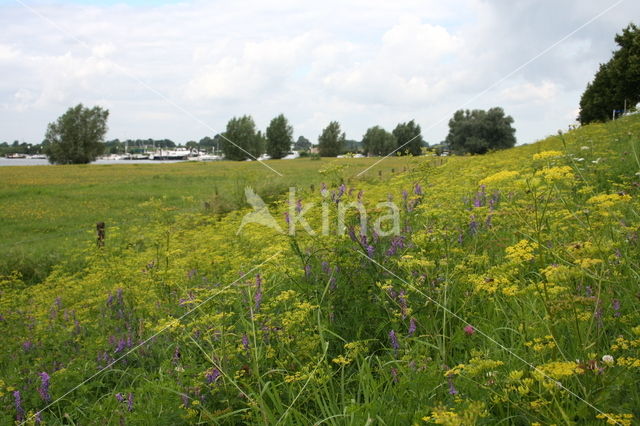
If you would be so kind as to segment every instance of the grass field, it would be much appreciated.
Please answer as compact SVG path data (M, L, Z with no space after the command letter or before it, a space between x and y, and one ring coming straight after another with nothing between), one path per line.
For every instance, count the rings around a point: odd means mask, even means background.
M334 177L335 169L341 169L346 179L354 179L356 175L379 159L323 159L318 161L307 159L270 161L264 162L284 176L279 176L268 168L255 162L218 162L202 163L190 162L167 164L131 164L64 166L0 167L0 271L4 274L18 269L29 282L38 282L46 276L52 266L65 257L68 249L95 236L95 223L103 221L109 226L127 226L146 223L156 204L144 204L152 199L160 199L165 207L185 211L207 211L212 214L229 212L245 205L244 188L250 185L267 203L287 192L289 186L308 187ZM362 175L362 179L382 180L411 167L417 160L405 157L391 157L374 170Z
M396 173L371 171L368 179L353 179L357 168L341 169L303 161L290 163L300 178L295 203L276 190L268 209L275 219L270 228L254 222L239 229L251 209L243 207L217 215L200 208L183 212L181 179L217 165L177 165L171 175L173 199L146 202L144 221L110 229L104 248L87 239L64 251L65 257L41 283L28 283L16 273L0 276L0 423L59 424L227 424L366 425L447 424L579 425L636 424L640 415L640 286L640 116L587 126L525 146L474 157L452 157L440 164L431 158L397 159ZM371 225L391 209L395 205L400 223L396 233L373 232ZM104 170L103 183L114 171L92 167L74 169L88 183ZM238 173L272 185L273 180L261 171L242 169ZM206 198L212 181L185 195ZM147 189L163 187L147 172ZM309 228L291 218L304 211ZM365 209L369 218L365 228L357 209ZM101 216L86 217L88 223L115 211L107 207ZM343 234L337 218L346 211ZM66 184L77 192L77 177ZM135 178L119 186L138 186ZM155 193L128 200L144 201ZM412 165L399 173L403 160Z

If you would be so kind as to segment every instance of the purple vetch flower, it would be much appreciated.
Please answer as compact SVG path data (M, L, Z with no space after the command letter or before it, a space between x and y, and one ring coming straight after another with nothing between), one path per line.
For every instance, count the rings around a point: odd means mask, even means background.
M132 411L134 407L134 400L133 393L130 392L128 395L127 401L127 405L128 411Z
M116 397L117 401L121 403L125 401L125 400L124 396L120 393L116 393L118 394L115 394L115 399Z
M407 308L408 308L407 302L407 298L406 294L404 290L403 291L402 289L398 295L398 302L400 306L401 310L402 317L403 321L406 317Z
M338 192L338 198L342 197L346 190L346 186L344 183L340 185Z
M375 250L375 249L372 245L368 245L366 248L367 253L368 257L372 258L374 254Z
M42 420L41 419L41 412L39 411L35 413L34 418L36 424L41 424Z
M414 187L414 194L419 195L419 196L423 195L422 187L421 187L419 183L416 183Z
M413 336L417 328L416 322L414 318L412 317L410 320L410 322L408 330L408 334L409 336Z
M49 393L50 377L46 372L41 372L43 373L39 373L39 375L41 379L41 384L38 390L39 393L43 401L47 402L51 400L51 397Z
M17 390L13 392L14 401L16 410L16 420L21 423L24 419L24 410L22 406L22 401L20 391Z
M262 280L260 274L256 274L256 292L254 296L254 310L257 311L260 309L263 294L262 291Z
M301 199L298 199L296 203L295 210L299 215L303 208Z
M476 233L477 231L478 226L476 221L475 220L475 215L472 215L471 217L471 221L469 225L470 232L472 235Z
M405 203L406 203L406 202L408 198L408 192L405 190L403 190L402 193L402 197Z
M447 378L448 382L449 390L449 394L453 395L457 395L459 393L455 387L453 382L453 378L450 374Z
M391 373L392 379L394 383L398 383L399 382L398 375L398 370L395 368L391 368Z
M288 212L284 212L285 222L288 224L290 224L290 219L289 214Z
M321 264L321 268L323 272L323 273L328 274L330 273L331 269L328 262L327 261L323 261Z
M389 337L391 345L394 350L395 353L398 353L397 352L400 347L396 334L394 330L391 330L389 333Z
M109 307L113 304L114 296L111 294L109 294L109 295L106 302L107 306L109 306Z
M615 298L612 302L612 306L614 310L614 317L620 317L621 313L620 314L620 309L621 305L620 300L616 299Z
M249 351L249 340L247 334L243 334L242 339L242 344L244 349L247 353L248 355Z
M205 379L207 384L211 384L216 382L219 378L221 376L221 372L216 368L212 368L205 373Z
M30 341L28 340L22 343L22 347L24 351L25 352L29 352L32 348L33 350L34 344Z
M310 264L306 264L304 268L305 274L307 277L310 276L311 272L311 266Z
M327 189L327 185L324 183L321 184L321 189L320 191L322 196L326 197L328 191Z

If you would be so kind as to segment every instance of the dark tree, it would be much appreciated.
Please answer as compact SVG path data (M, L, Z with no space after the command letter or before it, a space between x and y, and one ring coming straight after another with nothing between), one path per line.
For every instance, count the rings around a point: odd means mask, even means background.
M340 154L345 141L346 136L344 132L341 132L340 126L337 121L332 121L323 131L318 140L319 144L319 155L325 157L335 157Z
M222 148L226 159L233 160L257 159L264 151L264 146L263 139L260 133L256 131L255 123L251 117L246 115L239 118L234 117L228 123L225 131L222 135Z
M477 154L483 154L491 150L498 150L512 147L516 144L515 131L511 126L514 120L509 116L505 116L504 110L498 106L487 111L481 110L458 110L449 122L449 133L445 142L455 153L462 154L466 153Z
M45 137L47 144L45 153L52 164L85 164L93 161L104 152L104 137L107 131L107 120L109 111L97 106L90 109L78 104L77 106L70 108L55 122L48 125Z
M640 30L635 24L631 24L614 38L620 49L613 52L613 57L605 64L601 64L592 82L588 83L587 87L580 100L580 110L578 118L581 124L585 124L596 121L605 121L613 116L614 111L621 111L626 106L635 106L640 100Z
M421 135L421 131L420 126L415 123L413 119L406 123L399 123L392 132L397 141L398 152L402 154L410 154L416 156L422 154L422 148L425 144L425 143Z
M297 140L294 145L294 148L299 151L308 151L312 146L311 142L308 139L303 136L299 136Z
M363 137L362 144L365 154L383 156L387 155L397 148L397 142L396 137L379 126L375 126L368 129Z
M289 153L293 141L292 137L293 133L293 129L289 124L283 113L272 119L266 131L266 152L272 159L279 159L285 156Z

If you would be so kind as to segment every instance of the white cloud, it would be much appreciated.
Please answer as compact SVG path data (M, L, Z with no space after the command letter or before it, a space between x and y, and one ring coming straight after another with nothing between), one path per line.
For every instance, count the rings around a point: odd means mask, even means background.
M75 103L107 105L111 111L109 137L168 137L180 142L211 134L210 128L222 130L230 116L252 113L261 128L277 113L286 113L298 134L315 139L329 120L339 120L350 138L359 138L368 127L378 124L391 127L401 120L416 119L427 132L428 141L444 139L447 119L457 108L487 108L498 104L515 117L520 141L527 142L565 124L581 93L600 62L607 61L614 46L613 35L628 23L628 16L640 16L640 2L626 2L471 103L467 101L606 7L597 0L559 2L552 9L534 0L524 0L516 5L504 0L464 0L455 3L432 0L407 0L400 3L381 0L328 1L305 3L292 0L227 2L188 1L159 5L89 5L60 0L56 3L29 3L56 25L52 25L16 3L7 2L0 5L0 62L4 71L0 84L0 140L24 139L36 141L42 138L47 124ZM158 95L155 90L210 125L202 126Z
M523 102L539 102L553 101L560 91L560 88L554 83L550 81L544 81L537 85L533 83L529 82L524 83L509 87L501 91L502 98L508 101Z

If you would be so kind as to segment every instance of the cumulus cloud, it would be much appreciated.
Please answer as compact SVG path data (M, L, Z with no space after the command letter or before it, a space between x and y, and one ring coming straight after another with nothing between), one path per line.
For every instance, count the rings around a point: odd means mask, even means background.
M607 7L597 0L556 2L525 0L515 3L504 0L464 0L454 3L431 0L407 0L400 3L381 0L327 1L308 4L291 0L274 1L208 2L201 0L130 5L62 0L29 3L36 14L15 2L0 3L0 62L4 72L0 84L0 140L40 141L47 124L75 103L100 104L111 109L109 137L168 137L180 142L222 131L229 117L252 113L259 127L265 127L273 116L285 112L294 126L296 135L302 134L314 140L329 120L339 120L350 138L358 139L371 125L393 126L399 121L414 119L424 128L427 141L437 142L445 138L447 118L458 108L486 108L499 105L514 116L520 142L529 142L571 122L580 94L600 63L608 60L614 47L613 36L628 24L628 16L640 16L640 4L625 1L498 85L493 84Z

